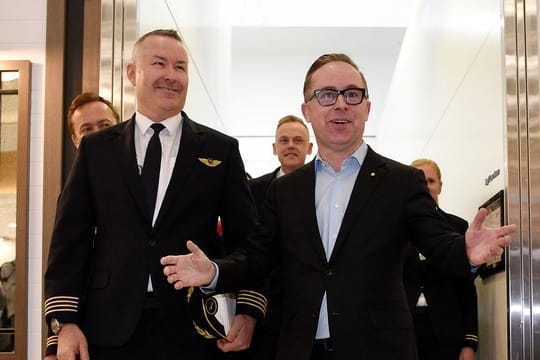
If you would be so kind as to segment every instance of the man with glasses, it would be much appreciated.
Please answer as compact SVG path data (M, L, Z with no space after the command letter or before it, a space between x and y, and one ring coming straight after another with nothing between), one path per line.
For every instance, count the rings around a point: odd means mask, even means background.
M251 279L260 278L277 264L281 264L283 290L281 326L276 359L323 359L344 360L349 359L416 360L415 336L402 281L402 266L406 248L410 241L450 275L458 277L470 276L471 264L478 265L502 253L516 227L512 225L488 230L483 225L487 212L484 208L479 211L465 236L455 232L436 210L436 205L427 188L423 172L376 154L362 139L371 104L369 100L366 80L354 62L345 54L327 54L318 58L309 69L304 84L302 111L307 121L311 122L319 150L315 160L285 177L275 180L270 187L258 228L252 236L250 245L221 260L210 261L195 244L188 242L189 255L164 257L161 261L166 279L178 289L188 286L201 285L219 292L235 289Z

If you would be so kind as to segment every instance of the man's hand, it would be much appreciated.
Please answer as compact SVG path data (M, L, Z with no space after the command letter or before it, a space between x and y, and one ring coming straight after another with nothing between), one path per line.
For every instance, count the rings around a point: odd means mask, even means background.
M217 341L217 346L224 352L245 350L249 348L256 323L257 320L251 316L239 314L234 317L232 321L231 327L227 335L227 339L221 339Z
M88 344L85 336L78 326L75 324L69 323L64 325L58 335L57 358L59 360L74 360L78 359L83 360L89 360Z
M210 284L214 278L216 273L214 265L208 258L203 251L198 248L192 241L187 241L187 247L191 254L174 256L172 255L161 258L160 263L164 266L163 273L167 276L167 280L170 284L174 284L174 288L179 290L185 287L196 286L202 286Z
M459 360L474 360L475 358L475 353L472 347L463 347L460 352Z
M502 254L504 249L510 242L510 234L517 230L517 226L513 224L496 228L485 228L484 222L489 211L483 208L479 210L465 235L466 241L466 252L470 262L474 265L480 265L489 261Z

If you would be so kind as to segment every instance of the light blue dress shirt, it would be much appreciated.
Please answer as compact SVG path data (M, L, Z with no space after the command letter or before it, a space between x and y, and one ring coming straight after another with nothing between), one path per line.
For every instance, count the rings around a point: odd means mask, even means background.
M344 160L341 166L341 170L337 172L317 154L315 161L315 202L317 219L320 236L322 240L326 255L326 260L330 259L348 204L356 179L367 153L368 146L364 141L361 146L348 158ZM329 327L326 291L323 298L319 315L316 339L322 339L331 337Z

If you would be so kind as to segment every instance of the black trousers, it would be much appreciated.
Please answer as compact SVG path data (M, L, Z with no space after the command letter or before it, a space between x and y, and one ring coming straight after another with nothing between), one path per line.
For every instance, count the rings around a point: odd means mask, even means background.
M458 360L461 349L461 344L451 344L445 343L436 337L432 324L428 309L424 309L423 311L419 311L413 314L414 326L417 340L418 358L420 360Z
M311 360L334 360L333 353L333 345L330 339L326 339L324 340L315 340L311 356Z
M116 347L106 347L89 345L90 357L93 360L186 360L194 359L199 360L222 360L224 355L217 347L216 345L202 346L198 344L191 346L182 345L181 339L175 340L174 334L164 334L164 327L161 323L158 309L145 309L134 334L127 343L122 346Z

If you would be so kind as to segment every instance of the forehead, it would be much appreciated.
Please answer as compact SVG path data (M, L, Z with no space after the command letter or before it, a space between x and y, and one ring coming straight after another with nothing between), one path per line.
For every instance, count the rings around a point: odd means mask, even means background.
M297 122L287 122L285 123L284 123L278 128L276 133L276 137L285 136L302 136L307 138L308 134L308 132L306 128L301 124Z
M168 59L177 62L187 62L187 52L185 49L183 44L177 40L171 37L158 35L153 35L146 38L140 43L137 46L135 50L134 57L141 57L145 58L152 57L159 57Z
M105 103L99 101L95 101L83 105L75 110L72 117L74 121L79 121L83 122L103 119L114 119L114 115L112 111Z
M357 87L365 87L365 84L359 72L351 65L342 61L335 61L324 65L313 73L312 80L312 87L316 88L323 87L338 87L336 88L356 86Z
M415 166L419 169L423 171L427 179L428 177L431 178L438 179L437 173L436 172L434 168L430 165L426 164L422 164L422 165Z

